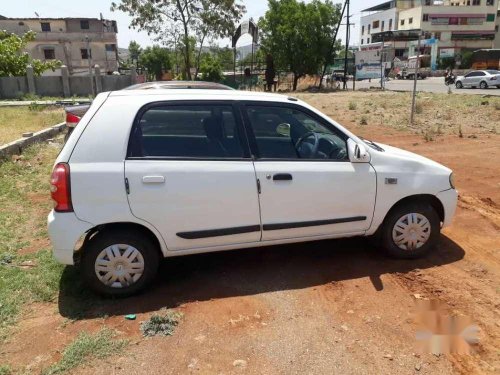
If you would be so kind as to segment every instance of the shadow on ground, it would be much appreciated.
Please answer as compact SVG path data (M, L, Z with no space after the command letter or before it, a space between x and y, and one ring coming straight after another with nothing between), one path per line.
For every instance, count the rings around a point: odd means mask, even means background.
M411 260L398 260L385 257L370 242L363 238L332 240L269 247L245 249L234 251L178 257L166 259L160 267L158 276L153 285L145 292L137 296L121 299L104 299L89 292L81 282L79 272L75 267L66 267L60 280L59 310L62 316L72 319L81 319L156 311L164 307L173 308L190 301L203 301L218 298L249 295L291 289L300 289L327 283L366 277L370 278L376 290L383 290L384 286L380 278L382 274L405 273L417 269L424 269L456 262L464 257L464 251L459 245L443 235L437 248L433 253L423 259Z

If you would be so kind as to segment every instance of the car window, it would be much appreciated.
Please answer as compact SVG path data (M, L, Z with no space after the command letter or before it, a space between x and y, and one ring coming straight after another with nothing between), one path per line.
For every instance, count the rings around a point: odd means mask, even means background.
M476 76L484 76L487 75L483 72L476 72Z
M492 75L500 74L500 71L496 70L487 70L488 73Z
M468 73L465 77L468 78L472 77L477 76L476 72L472 72Z
M254 134L260 158L287 159L312 159L347 160L347 148L345 138L306 113L297 109L286 107L250 105L245 108Z
M145 111L136 125L133 132L129 148L129 156L140 157L171 157L204 158L240 158L244 156L243 148L239 136L240 132L231 105L172 105L170 106L156 106Z

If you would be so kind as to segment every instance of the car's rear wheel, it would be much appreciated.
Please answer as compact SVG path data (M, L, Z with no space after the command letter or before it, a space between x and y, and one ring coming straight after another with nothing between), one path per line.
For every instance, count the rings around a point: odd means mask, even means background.
M457 89L459 89L463 88L463 84L459 81L457 81L455 85Z
M439 238L440 232L440 219L433 207L428 204L422 203L411 203L397 207L390 212L385 220L382 232L382 244L385 250L391 255L400 258L404 258L408 259L421 257L430 251L436 244Z
M141 233L122 230L113 230L99 233L90 239L83 250L82 259L82 268L83 276L88 286L97 293L109 296L127 296L137 293L150 283L156 275L159 262L159 252L156 245L150 237Z
M487 83L483 81L481 81L479 87L482 89L487 89L488 87Z

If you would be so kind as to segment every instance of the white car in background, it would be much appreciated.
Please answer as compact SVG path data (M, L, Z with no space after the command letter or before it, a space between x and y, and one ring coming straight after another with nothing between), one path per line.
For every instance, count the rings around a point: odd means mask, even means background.
M466 87L486 89L489 87L494 86L500 89L500 71L496 70L475 70L477 71L472 71L463 76L459 76L456 78L455 85L457 89L465 88Z
M311 106L294 98L268 93L225 90L156 90L125 90L99 94L72 133L55 162L51 180L51 191L55 206L48 216L48 227L54 255L59 262L70 265L80 263L82 274L91 289L106 295L129 295L142 289L154 279L161 258L191 254L353 236L375 236L380 239L381 248L398 258L417 258L433 250L439 238L441 228L450 224L456 208L457 196L451 170L433 161L407 151L361 139Z

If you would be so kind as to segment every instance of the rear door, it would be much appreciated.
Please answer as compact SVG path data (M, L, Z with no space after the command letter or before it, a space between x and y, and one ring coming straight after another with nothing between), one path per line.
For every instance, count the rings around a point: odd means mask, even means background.
M239 244L259 241L261 236L258 195L254 169L240 118L230 102L173 102L152 104L140 110L133 128L125 164L125 177L129 187L129 204L134 215L152 224L161 232L169 250L182 250Z
M252 149L256 158L254 163L257 177L261 187L260 201L263 240L275 240L291 238L302 238L343 234L360 234L369 228L373 214L376 191L376 174L370 163L351 163L348 158L346 141L347 137L332 125L312 112L298 105L283 103L247 102L245 106L245 117Z

